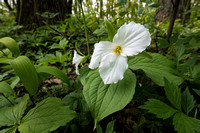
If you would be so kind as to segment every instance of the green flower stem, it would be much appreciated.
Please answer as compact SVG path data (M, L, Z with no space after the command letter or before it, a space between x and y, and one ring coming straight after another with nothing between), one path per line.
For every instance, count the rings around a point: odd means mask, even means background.
M194 117L196 120L198 110L197 109L196 107Z
M89 44L88 38L87 29L85 21L85 17L82 5L82 3L80 3L80 6L83 17L84 26L86 39L87 44L88 56L90 55Z

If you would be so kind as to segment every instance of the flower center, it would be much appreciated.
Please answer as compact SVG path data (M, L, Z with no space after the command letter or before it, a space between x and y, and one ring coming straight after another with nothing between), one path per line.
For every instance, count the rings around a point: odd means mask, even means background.
M119 55L122 51L121 47L120 46L116 46L115 50L114 48L113 51L113 52L117 53Z

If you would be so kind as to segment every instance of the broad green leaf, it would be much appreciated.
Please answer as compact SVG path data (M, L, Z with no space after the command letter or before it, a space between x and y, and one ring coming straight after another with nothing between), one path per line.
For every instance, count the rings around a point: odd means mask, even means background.
M59 44L63 50L64 48L65 50L66 45L67 47L68 41L68 39L67 41L65 37L64 39L60 40Z
M160 4L158 3L152 3L147 6L151 8L156 8L160 6Z
M146 9L142 7L140 8L135 12L138 14L143 14L145 10Z
M95 125L101 120L107 116L115 112L124 108L131 100L135 92L136 80L136 76L129 70L126 71L124 75L124 79L120 81L116 84L105 85L102 80L99 74L98 70L90 71L86 79L86 82L84 86L83 93L88 104L92 115L94 119Z
M117 0L117 2L123 4L121 5L126 5L127 1L128 0Z
M81 112L85 112L88 111L88 106L83 95L83 94L82 90L79 90L72 92L64 97L62 100L68 107L69 105L72 110L76 110L78 108Z
M191 71L191 74L192 78L196 78L200 77L200 64L195 64Z
M0 133L16 133L17 127L18 126L12 126L14 127L3 129L4 130L0 130Z
M0 43L1 43L6 47L13 53L15 57L19 56L20 54L19 46L17 44L15 40L9 37L5 37L0 39Z
M7 106L11 106L12 104L11 105L10 100L12 103L14 100L13 99L11 100L11 98L8 98L10 101L7 100L4 96L0 95L0 108Z
M105 13L112 15L113 16L117 15L117 14L115 10L111 10L113 11L108 11ZM107 4L111 4L113 3L109 3Z
M45 73L53 75L62 80L63 82L68 84L69 86L70 84L70 82L67 76L59 69L55 67L47 66L42 66L36 69L38 73Z
M6 96L8 96L12 94L14 94L14 92L12 88L11 88L9 84L8 84L4 81L2 82L0 82L0 93L2 93Z
M76 116L76 114L74 111L70 110L68 106L65 106L63 102L58 98L52 97L50 97L43 100L39 103L24 116L20 124L18 130L19 128L20 133L48 133L48 132L56 130L59 126L64 126Z
M18 57L12 61L11 60L11 64L16 73L17 74L24 85L25 89L32 95L33 95L37 92L39 84L38 77L38 75L34 66L30 60L25 56L20 56Z
M139 56L137 56L134 58L130 59L128 63L130 68L134 70L138 70L140 69L144 71L146 75L152 79L155 83L161 86L164 86L164 78L165 78L169 81L175 84L175 85L179 85L182 83L183 79L180 77L176 76L177 71L176 71L174 67L175 67L174 63L166 58L166 57L159 54L148 54L152 56L152 59Z
M176 52L176 56L178 60L179 62L181 57L184 53L185 49L185 48L183 44L182 44L178 46L177 45Z
M194 89L193 89L198 96L200 96L200 90Z
M114 131L113 132L114 128L115 120L111 121L107 124L106 131L105 133L113 133Z
M20 79L17 75L13 80L12 78L12 82L10 86L13 90L18 83L19 83Z
M112 24L106 19L105 22L106 27L108 35L109 40L112 42L113 40L114 35L118 32L114 29L114 28Z
M175 130L179 133L196 133L200 131L200 120L193 118L189 117L182 113L176 113L173 119L173 123Z
M164 86L165 93L168 99L173 106L178 109L181 110L181 90L175 85L171 83L167 80L165 80L165 88Z
M186 89L182 94L182 105L183 109L187 115L188 115L190 111L194 108L195 102L193 95L191 95L189 90L187 87Z
M170 46L170 42L169 44L166 39L159 39L157 40L160 45L159 44L159 48L168 48Z
M195 11L200 10L200 6L196 6L198 7L195 7L191 9L184 13L184 15L185 15L191 12Z
M192 56L192 54L190 53L188 54L184 54L178 59L179 61L187 58Z
M152 59L152 56L148 53L144 51L140 53L139 52L138 56L146 57L147 58Z
M1 46L0 46L0 57L5 57L5 56L8 56L10 54L10 50L8 48L2 50ZM1 44L0 44L1 45Z
M96 129L97 133L103 133L103 131L100 125L97 124L97 125Z
M148 112L155 114L158 118L166 119L170 117L175 113L178 111L168 105L164 103L159 100L155 99L149 99L149 101L144 103L146 104L139 107L140 108L148 110Z
M9 106L14 106L12 105L16 103L16 104L20 101L17 101L21 99L19 98L16 99L12 97L11 98L7 98L7 99L3 96L0 95L0 108L1 108Z
M112 130L114 130L114 125L116 120L112 120L114 121L111 121L107 124L105 133L116 133ZM97 129L97 133L103 133L103 131L100 125L98 124L97 123L97 127L96 131Z
M93 34L97 34L95 35L100 36L104 34L105 32L106 34L106 28L102 25L100 25L98 30L97 28L93 33Z
M180 65L179 69L180 69L182 73L188 73L188 70L192 70L193 66L194 67L198 58L196 57L193 58L188 60L187 60L183 63ZM192 72L193 72L194 71L192 71ZM193 77L193 74L192 75Z
M85 84L85 80L87 76L90 71L91 70L87 67L84 67L79 70L80 74L78 78L79 78L80 82L84 85Z
M17 104L13 106L9 107L5 107L0 109L0 126L9 126L13 125L21 123L20 122L20 120L22 116L23 115L26 108L27 103L29 99L29 95L27 94L25 94L22 98L20 102Z
M4 58L0 58L0 63L5 64L11 64L9 63L13 60L12 59Z

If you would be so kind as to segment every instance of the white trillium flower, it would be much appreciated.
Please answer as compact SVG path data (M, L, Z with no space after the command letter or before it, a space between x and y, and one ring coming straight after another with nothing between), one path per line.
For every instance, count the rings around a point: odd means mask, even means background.
M113 39L113 42L105 41L99 41L101 42L95 44L94 52L92 56L91 61L89 65L89 68L94 69L98 67L99 67L99 71L100 75L104 82L104 84L108 84L117 83L118 81L123 79L123 76L126 70L128 69L127 56L133 56L143 51L150 45L151 41L151 39L149 31L143 25L132 22L128 24L125 24L119 28L116 34Z
M78 66L84 57L80 55L74 50L74 56L72 62L74 65L75 63L76 73L78 75L80 75L78 70Z

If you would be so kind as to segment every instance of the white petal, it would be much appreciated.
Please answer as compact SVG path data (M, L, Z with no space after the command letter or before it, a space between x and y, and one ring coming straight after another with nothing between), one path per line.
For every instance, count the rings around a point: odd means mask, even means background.
M74 55L72 63L75 64L79 64L84 57L78 54L77 53L74 49Z
M89 68L94 69L98 67L100 63L102 58L108 54L112 52L113 48L114 47L112 42L106 41L102 41L100 42L95 44L94 52L93 53L90 64L89 63Z
M123 79L124 72L125 72L128 67L127 61L127 57L125 56L121 56L114 53L111 53L107 55L103 57L103 58L99 67L99 69L100 75L104 82L104 84L108 84L117 83L118 81Z
M77 75L81 75L80 74L78 70L78 64L75 65L76 73Z
M74 65L75 63L76 70L76 74L79 75L78 69L78 65L79 65L81 61L84 57L78 54L77 53L74 49L74 56L72 62Z
M122 26L118 29L117 33L114 37L112 42L122 47L122 51L121 55L126 56L131 56L136 55L141 52L145 50L150 44L151 43L151 39L149 31L143 25L132 22L127 25L126 24Z

